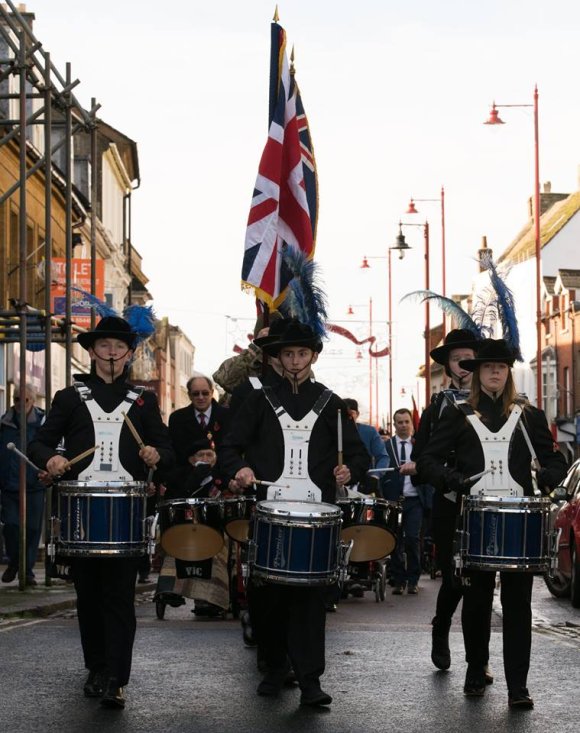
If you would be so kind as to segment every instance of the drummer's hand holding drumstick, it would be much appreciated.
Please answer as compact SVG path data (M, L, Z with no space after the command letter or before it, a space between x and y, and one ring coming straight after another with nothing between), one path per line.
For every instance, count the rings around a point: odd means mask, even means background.
M412 461L408 461L400 465L399 470L400 475L408 476L412 476L417 475L416 462Z
M46 470L48 474L51 478L59 478L68 470L69 462L64 456L58 454L51 457L47 462L46 466Z
M229 487L231 491L239 493L245 488L251 486L256 480L253 470L248 467L240 468L235 475L234 480L230 483Z
M156 448L149 446L144 445L139 452L139 456L143 461L149 468L154 468L160 461L160 456Z
M336 466L333 470L333 472L336 482L340 487L349 483L351 479L351 474L350 470L346 464L342 464Z

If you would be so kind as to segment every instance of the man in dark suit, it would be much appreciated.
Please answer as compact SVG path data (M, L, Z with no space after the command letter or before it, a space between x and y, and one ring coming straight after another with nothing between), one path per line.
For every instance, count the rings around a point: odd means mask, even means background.
M423 521L424 510L429 506L432 490L429 485L413 485L410 477L399 470L387 474L383 487L384 496L387 500L396 501L401 500L403 509L397 544L392 556L391 566L394 584L393 595L402 595L406 586L408 594L414 595L418 594L418 583L421 571L420 550L420 533ZM410 460L412 448L413 422L410 410L402 408L394 412L395 435L385 443L391 466L399 469Z
M198 375L190 378L187 383L187 391L192 404L184 408L178 409L170 415L168 423L169 433L177 458L177 463L181 465L187 465L189 456L193 454L192 446L202 439L208 439L214 446L219 459L219 450L228 428L229 416L228 408L221 407L213 397L214 386L212 381L209 377Z

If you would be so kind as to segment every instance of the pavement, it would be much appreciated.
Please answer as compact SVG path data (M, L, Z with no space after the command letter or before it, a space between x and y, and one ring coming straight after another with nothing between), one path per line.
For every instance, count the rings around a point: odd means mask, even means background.
M41 564L34 567L35 578L37 582L37 586L26 586L23 590L19 589L18 576L12 583L0 583L0 620L17 617L44 618L54 613L76 607L76 594L73 584L60 579L50 579L50 585L46 585L44 568ZM151 583L137 583L137 592L153 591L156 587L157 575L151 575ZM4 571L7 565L0 565L0 576Z

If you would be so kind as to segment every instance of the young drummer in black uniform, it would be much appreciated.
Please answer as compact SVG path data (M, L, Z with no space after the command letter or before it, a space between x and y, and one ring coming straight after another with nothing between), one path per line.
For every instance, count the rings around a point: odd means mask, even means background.
M263 344L262 348L269 355L279 357L285 379L275 386L255 391L247 397L233 421L220 458L222 466L240 488L251 487L255 479L276 482L285 469L285 434L273 406L278 403L294 422L300 422L319 403L322 395L327 399L311 429L307 442L307 471L310 482L320 491L322 502L335 502L337 487L362 480L369 463L368 455L342 400L311 379L311 369L322 349L322 343L309 326L292 319L281 334L273 341ZM257 691L259 695L276 696L281 689L291 662L302 692L301 705L329 705L333 699L320 688L320 679L325 669L325 612L324 589L318 586L296 586L265 583L252 589L256 599L254 605L260 615L256 628L259 646L264 650L268 670ZM342 415L344 463L338 466L338 411ZM257 499L266 499L266 490L258 484ZM292 500L292 491L284 498Z
M455 492L436 491L433 498L432 519L432 530L436 551L436 557L442 580L437 599L435 616L432 621L432 644L431 659L437 668L445 670L450 667L449 633L453 616L462 596L461 586L454 572L453 549L460 499ZM412 476L413 483L421 480L416 471L416 462L426 447L444 411L452 406L457 397L467 398L473 373L459 366L460 360L473 358L481 341L473 332L467 329L454 329L447 333L442 345L431 351L430 355L433 360L444 367L446 375L450 380L449 388L438 393L422 414L410 461L402 467L401 472ZM493 677L486 668L486 682L493 683ZM455 457L450 455L447 462L448 467L454 465Z
M29 448L29 455L36 464L45 468L53 479L85 480L89 473L100 480L116 481L121 476L133 481L145 481L149 469L171 466L174 457L166 428L162 421L155 395L127 383L127 365L133 353L136 337L126 320L109 316L102 319L93 331L78 335L78 342L90 353L91 373L75 375L75 384L56 393L47 419ZM85 664L90 672L83 691L87 697L101 697L104 707L123 708L125 704L123 689L129 679L136 626L134 596L139 557L100 558L96 557L76 558L72 559L72 573L77 594L77 610ZM68 461L100 442L100 415L116 435L110 440L111 454L104 455L104 466L100 450L68 468ZM140 448L124 421L120 412L125 412L141 437L145 447ZM63 437L65 445L64 457L56 449Z
M566 461L554 443L544 413L517 395L511 371L515 354L504 340L487 339L481 343L476 358L460 361L458 366L473 372L469 402L445 411L436 430L418 460L418 471L440 491L499 496L534 496L531 467L532 457L524 432L526 432L541 467L538 472L538 485L545 493L557 485L566 474ZM522 571L500 572L503 619L503 654L509 707L527 709L534 707L527 686L531 647L531 601L533 574ZM482 696L485 691L485 666L488 660L488 624L492 606L496 572L470 569L465 571L462 618L464 641L468 666L463 693L469 696ZM495 470L488 456L488 443L492 446L496 466L507 462L508 471ZM456 458L455 467L447 466L447 458L453 450ZM485 469L486 473L472 483L469 478L481 473Z

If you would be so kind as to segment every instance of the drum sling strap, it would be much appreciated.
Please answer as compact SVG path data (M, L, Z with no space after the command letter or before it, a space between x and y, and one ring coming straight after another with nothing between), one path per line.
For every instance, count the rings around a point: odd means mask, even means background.
M278 419L283 434L284 446L284 464L282 473L275 483L279 482L288 485L287 489L279 488L274 491L275 496L267 498L321 501L322 494L320 490L312 481L308 474L308 455L311 433L315 423L332 396L332 390L326 389L322 392L309 412L300 420L294 420L287 412L270 386L262 386L263 393Z
M518 405L514 406L508 419L498 432L494 433L489 430L475 413L471 405L465 402L458 402L457 406L464 414L480 440L484 458L484 469L487 473L476 481L470 490L470 495L491 496L524 496L524 489L514 480L509 471L509 455L511 442L515 431L518 427L522 413L522 408Z
M89 412L94 426L95 436L95 445L99 446L93 455L91 463L79 476L79 481L133 481L132 477L125 470L119 460L120 436L124 421L122 413L127 413L135 401L143 393L143 388L129 389L123 401L111 412L105 412L95 400L89 387L80 382L75 382L74 386L81 400Z

